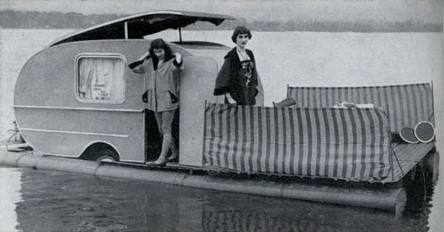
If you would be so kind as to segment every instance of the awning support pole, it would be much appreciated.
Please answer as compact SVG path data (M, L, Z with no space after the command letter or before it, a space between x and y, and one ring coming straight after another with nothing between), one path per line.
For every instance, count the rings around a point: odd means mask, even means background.
M181 27L178 28L179 32L179 42L182 43L182 38L181 31Z
M125 39L128 39L128 23L126 20L124 24L124 29Z

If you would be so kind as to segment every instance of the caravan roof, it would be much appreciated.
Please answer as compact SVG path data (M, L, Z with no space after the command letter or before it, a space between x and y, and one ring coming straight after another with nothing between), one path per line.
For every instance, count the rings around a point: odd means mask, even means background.
M198 21L204 21L212 23L217 26L227 19L232 20L236 18L226 15L195 12L173 11L157 11L153 12L146 12L122 18L94 26L68 35L58 39L49 45L49 47L64 43L87 40L98 40L121 39L136 39L168 29L176 29L187 26Z

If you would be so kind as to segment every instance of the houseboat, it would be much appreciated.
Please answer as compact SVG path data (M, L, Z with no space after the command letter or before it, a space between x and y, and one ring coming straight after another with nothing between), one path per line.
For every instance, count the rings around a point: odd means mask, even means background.
M161 140L153 113L145 109L142 99L144 80L140 75L132 72L128 65L139 58L148 48L151 40L145 37L169 29L179 30L179 39L168 43L174 51L182 54L184 63L180 84L180 107L173 130L179 146L179 161L167 165L168 170L200 170L206 173L224 173L225 179L235 176L262 177L273 177L271 181L279 179L317 183L303 188L313 190L311 196L306 196L295 189L279 189L280 194L269 193L274 196L282 196L344 204L348 201L360 201L367 206L390 205L405 200L405 192L398 188L403 178L431 153L436 152L433 136L424 142L408 143L398 136L403 128L414 128L425 123L434 124L433 93L430 83L415 83L406 85L355 87L313 87L287 86L287 98L295 101L293 106L279 107L243 106L222 104L223 100L213 95L214 83L225 54L231 49L221 44L205 41L184 41L181 35L181 29L199 21L212 23L217 26L226 20L235 20L231 16L205 13L170 11L157 11L129 16L86 29L58 39L29 59L20 72L15 89L14 108L19 131L30 146L41 154L90 160L111 160L118 164L140 166L157 169L144 163L158 158ZM380 196L380 202L369 202L368 191ZM344 102L352 102L354 107L333 107ZM358 107L362 103L367 107Z

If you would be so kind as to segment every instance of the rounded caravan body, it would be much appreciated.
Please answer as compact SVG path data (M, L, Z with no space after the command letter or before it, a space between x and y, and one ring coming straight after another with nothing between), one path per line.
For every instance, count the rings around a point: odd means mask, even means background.
M231 16L190 12L158 11L130 16L86 29L56 40L45 49L34 55L22 68L15 87L14 106L18 126L26 141L36 150L42 153L60 156L96 159L103 157L123 161L144 163L146 159L154 159L156 145L150 144L150 140L156 140L157 133L153 114L145 113L142 99L144 80L140 74L133 73L128 64L136 60L146 51L151 41L142 37L168 29L179 29L197 21L209 22L219 26L225 19L234 20ZM185 68L181 77L181 88L180 97L181 101L179 138L180 144L180 164L190 166L202 166L202 145L203 128L196 127L197 123L202 123L204 115L194 113L204 111L205 101L218 101L212 94L213 85L218 71L218 63L222 62L228 47L223 45L209 42L183 42L180 35L180 41L169 43L173 50L183 54ZM145 124L145 115L152 123Z

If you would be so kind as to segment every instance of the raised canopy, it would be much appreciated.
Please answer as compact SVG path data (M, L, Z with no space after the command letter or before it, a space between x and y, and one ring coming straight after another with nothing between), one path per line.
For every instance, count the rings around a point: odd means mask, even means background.
M142 38L147 35L153 34L168 29L175 29L187 26L198 21L203 21L210 22L217 26L227 19L234 20L232 16L225 15L194 12L170 11L156 11L154 12L150 12L138 14L122 18L85 29L74 33L59 39L49 45L50 47L60 44L70 42L88 40L127 39L125 38L132 39Z

